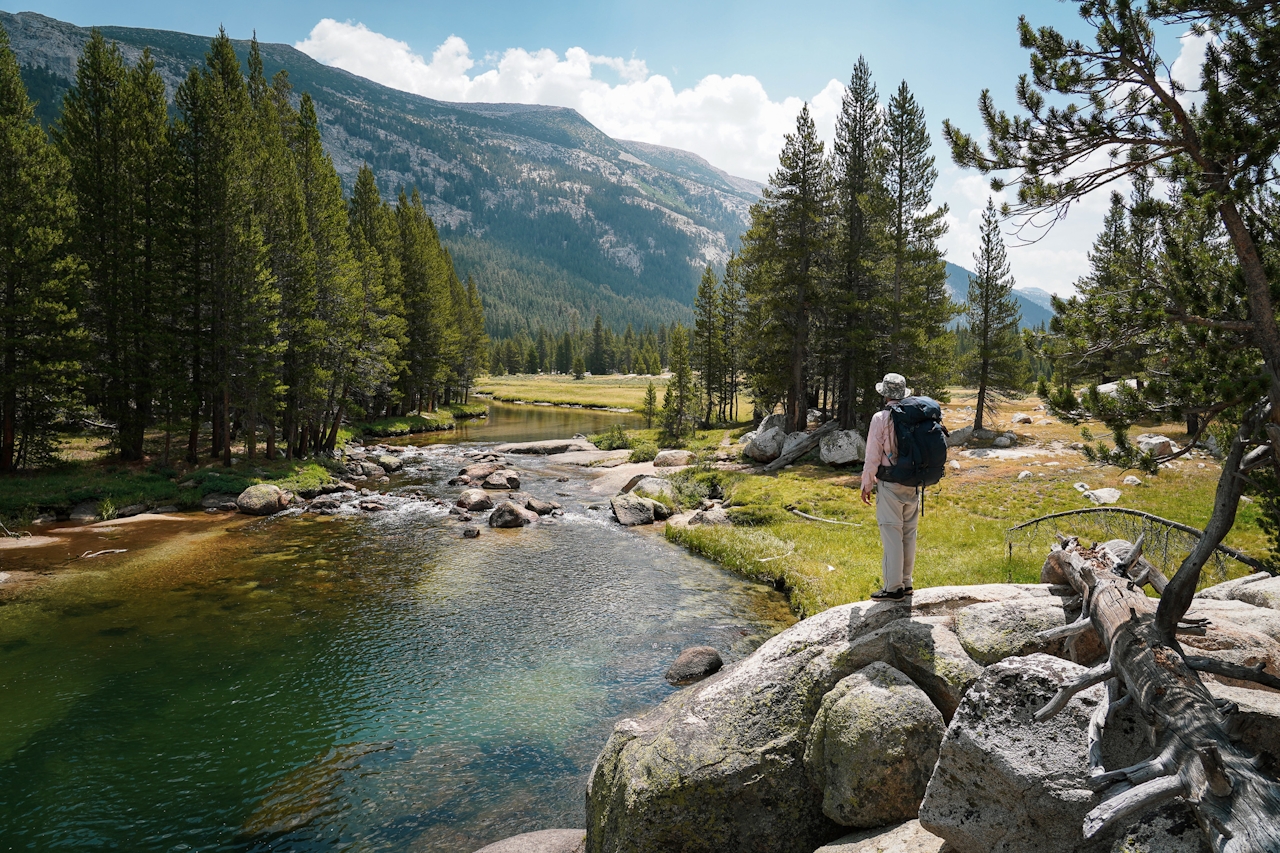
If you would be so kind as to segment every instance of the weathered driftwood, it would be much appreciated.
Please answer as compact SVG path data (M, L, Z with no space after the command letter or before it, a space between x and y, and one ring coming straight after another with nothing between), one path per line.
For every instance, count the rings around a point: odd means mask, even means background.
M1260 771L1255 758L1229 740L1230 703L1219 706L1196 673L1200 670L1272 685L1280 680L1252 667L1236 666L1185 654L1175 638L1178 631L1206 628L1202 620L1183 620L1191 599L1182 570L1169 581L1158 604L1145 594L1141 585L1153 581L1152 571L1141 566L1142 537L1134 545L1118 540L1087 550L1074 539L1063 540L1048 556L1042 575L1064 578L1081 596L1084 618L1070 627L1072 631L1095 630L1108 651L1108 659L1068 684L1036 715L1042 720L1052 717L1079 691L1106 681L1109 700L1099 706L1089 727L1091 786L1111 795L1087 815L1082 831L1087 839L1179 796L1191 804L1211 849L1219 853L1273 853L1280 850L1280 783ZM1101 766L1101 735L1112 713L1126 702L1135 702L1149 728L1155 757L1131 767L1108 771Z
M777 471L813 450L819 443L822 437L838 428L838 421L832 420L810 433L790 450L766 465L763 471L770 472Z

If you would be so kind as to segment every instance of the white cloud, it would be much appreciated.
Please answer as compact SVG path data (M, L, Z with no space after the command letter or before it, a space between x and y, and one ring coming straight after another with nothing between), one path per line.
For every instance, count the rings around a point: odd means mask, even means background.
M464 39L450 35L427 60L407 44L370 30L362 24L323 19L297 47L317 60L401 90L447 101L536 103L574 108L608 135L691 150L731 173L764 181L775 168L784 133L792 130L803 99L793 97L772 101L758 79L749 75L707 75L693 87L677 90L667 76L651 73L643 60L593 55L577 46L560 55L547 49L531 52L515 47L487 60L489 69L473 73L477 66ZM820 131L830 139L840 101L840 84L834 79L814 97L812 109ZM599 68L612 71L622 82L611 83L596 76Z
M796 117L804 101L796 96L773 100L757 78L750 75L708 75L689 88L677 90L667 76L651 73L642 59L596 56L577 46L566 51L510 49L476 63L465 40L452 34L426 59L405 43L368 29L364 24L322 19L296 48L321 61L391 87L440 100L463 102L510 102L571 107L613 138L638 140L691 151L730 173L763 181L775 170L784 135L794 129ZM1010 238L1010 260L1019 285L1068 294L1074 281L1087 270L1087 254L1107 205L1105 192L1074 207L1071 216L1035 245L1014 248ZM950 203L950 232L943 240L950 261L970 268L988 188L986 179L950 166L943 151L938 151L940 175L935 201ZM808 100L819 135L831 145L844 85L834 78ZM620 82L612 83L597 76L598 69L609 69ZM1189 40L1183 39L1183 55L1190 56ZM1183 65L1174 67L1179 80L1183 80Z

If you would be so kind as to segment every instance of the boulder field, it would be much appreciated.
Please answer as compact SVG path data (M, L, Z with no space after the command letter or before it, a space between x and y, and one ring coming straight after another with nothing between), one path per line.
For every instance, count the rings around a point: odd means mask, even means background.
M1069 642L1039 640L1037 632L1073 623L1080 614L1080 600L1069 587L1047 584L996 584L923 589L906 601L841 605L795 624L740 661L671 696L656 708L617 723L590 773L586 798L586 853L642 853L648 851L787 853L949 850L953 853L1152 853L1207 850L1195 819L1179 799L1085 841L1082 832L1084 817L1104 796L1089 786L1088 731L1096 707L1107 699L1103 684L1078 692L1054 719L1037 723L1034 713L1105 653L1092 631ZM1192 613L1213 620L1208 637L1187 636L1188 651L1233 662L1261 664L1278 674L1277 622L1269 577L1200 595ZM1267 768L1280 758L1280 693L1205 675L1204 684L1221 700L1235 703L1233 730ZM1153 756L1142 722L1121 709L1104 731L1101 747L1106 768L1129 766Z

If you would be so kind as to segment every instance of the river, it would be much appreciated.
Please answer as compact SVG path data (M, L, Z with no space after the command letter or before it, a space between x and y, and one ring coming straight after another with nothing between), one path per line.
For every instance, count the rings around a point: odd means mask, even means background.
M791 620L784 600L769 587L748 583L647 533L623 530L595 502L584 474L548 467L542 459L514 457L527 491L565 504L564 517L519 530L484 530L479 540L462 540L460 524L428 500L396 500L389 512L282 516L201 528L201 533L161 540L142 551L86 562L0 606L0 849L175 851L470 851L502 837L543 828L583 826L586 777L615 720L656 704L673 691L661 675L682 647L713 644L729 662L741 658ZM578 410L501 406L501 417L467 427L470 439L538 438L593 431L622 416ZM445 483L461 466L469 446L438 435L423 437L423 454L388 488L450 499L460 490ZM511 433L518 409L528 412L528 430Z

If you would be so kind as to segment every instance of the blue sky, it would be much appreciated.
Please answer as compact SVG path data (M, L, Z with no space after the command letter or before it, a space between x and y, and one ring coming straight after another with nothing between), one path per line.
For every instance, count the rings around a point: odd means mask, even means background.
M1015 34L1018 14L1086 38L1073 2L870 2L855 0L792 3L616 2L357 2L286 3L273 0L209 0L200 4L149 0L29 0L21 7L10 11L34 11L81 25L107 24L211 34L222 24L232 36L295 44L318 59L396 87L445 100L503 100L571 105L611 135L683 147L734 173L764 181L801 103L810 100L820 132L830 138L841 90L859 54L866 56L884 100L904 78L924 108L934 137L940 175L935 199L951 205L951 232L944 241L950 260L969 267L987 191L983 179L955 168L939 144L943 117L978 131L976 101L981 88L991 87L999 103L1012 107L1013 85L1028 63ZM1087 252L1108 200L1102 195L1083 204L1043 242L1010 251L1018 284L1066 293L1087 268ZM1179 54L1178 32L1163 33L1164 52L1171 63Z

